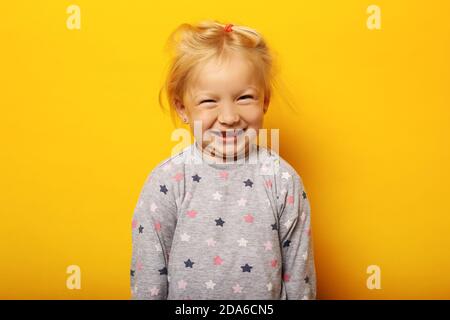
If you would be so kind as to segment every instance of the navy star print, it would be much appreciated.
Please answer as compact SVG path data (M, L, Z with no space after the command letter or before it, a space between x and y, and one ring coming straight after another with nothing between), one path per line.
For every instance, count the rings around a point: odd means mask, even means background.
M186 261L184 261L186 269L188 267L192 268L194 263L194 262L189 259Z
M246 185L244 186L248 186L252 187L253 183L250 179L248 179L245 181L242 182Z
M223 224L226 222L224 221L220 218L219 219L215 219L216 225L217 226L222 226L223 228Z
M160 273L160 275L167 275L167 269L168 268L164 267L163 268L158 270Z
M162 193L167 194L168 190L166 186L167 185L160 185L160 192L164 192Z
M254 268L246 263L244 266L241 266L243 272L251 272L251 269Z

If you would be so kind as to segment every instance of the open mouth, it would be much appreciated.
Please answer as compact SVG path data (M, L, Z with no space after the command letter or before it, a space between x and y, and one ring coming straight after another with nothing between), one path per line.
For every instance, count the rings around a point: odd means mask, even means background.
M221 131L214 131L214 134L219 137L219 141L226 142L233 142L237 140L239 136L240 136L247 130L245 129L227 129L229 130Z

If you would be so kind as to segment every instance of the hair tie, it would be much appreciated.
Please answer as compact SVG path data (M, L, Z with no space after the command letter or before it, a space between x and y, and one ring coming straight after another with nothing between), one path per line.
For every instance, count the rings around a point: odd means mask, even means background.
M225 32L229 32L233 31L232 28L233 24L227 24L224 28Z

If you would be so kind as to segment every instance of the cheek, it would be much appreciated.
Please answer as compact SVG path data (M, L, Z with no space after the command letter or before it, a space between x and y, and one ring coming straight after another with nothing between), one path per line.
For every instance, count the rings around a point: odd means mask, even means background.
M246 110L242 110L241 114L241 118L245 121L247 125L253 128L258 129L262 126L264 115L263 109L259 107L254 107L256 108L249 108Z
M199 111L191 113L191 123L194 124L196 120L201 122L201 126L202 132L204 132L212 127L215 122L216 118L216 116L213 112L205 110L203 111Z

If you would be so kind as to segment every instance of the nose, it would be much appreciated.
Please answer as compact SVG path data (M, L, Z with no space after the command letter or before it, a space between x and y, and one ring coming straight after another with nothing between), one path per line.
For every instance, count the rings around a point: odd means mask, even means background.
M221 124L231 126L239 122L240 118L239 114L236 109L232 104L226 104L221 107L219 112L218 119L218 120Z

